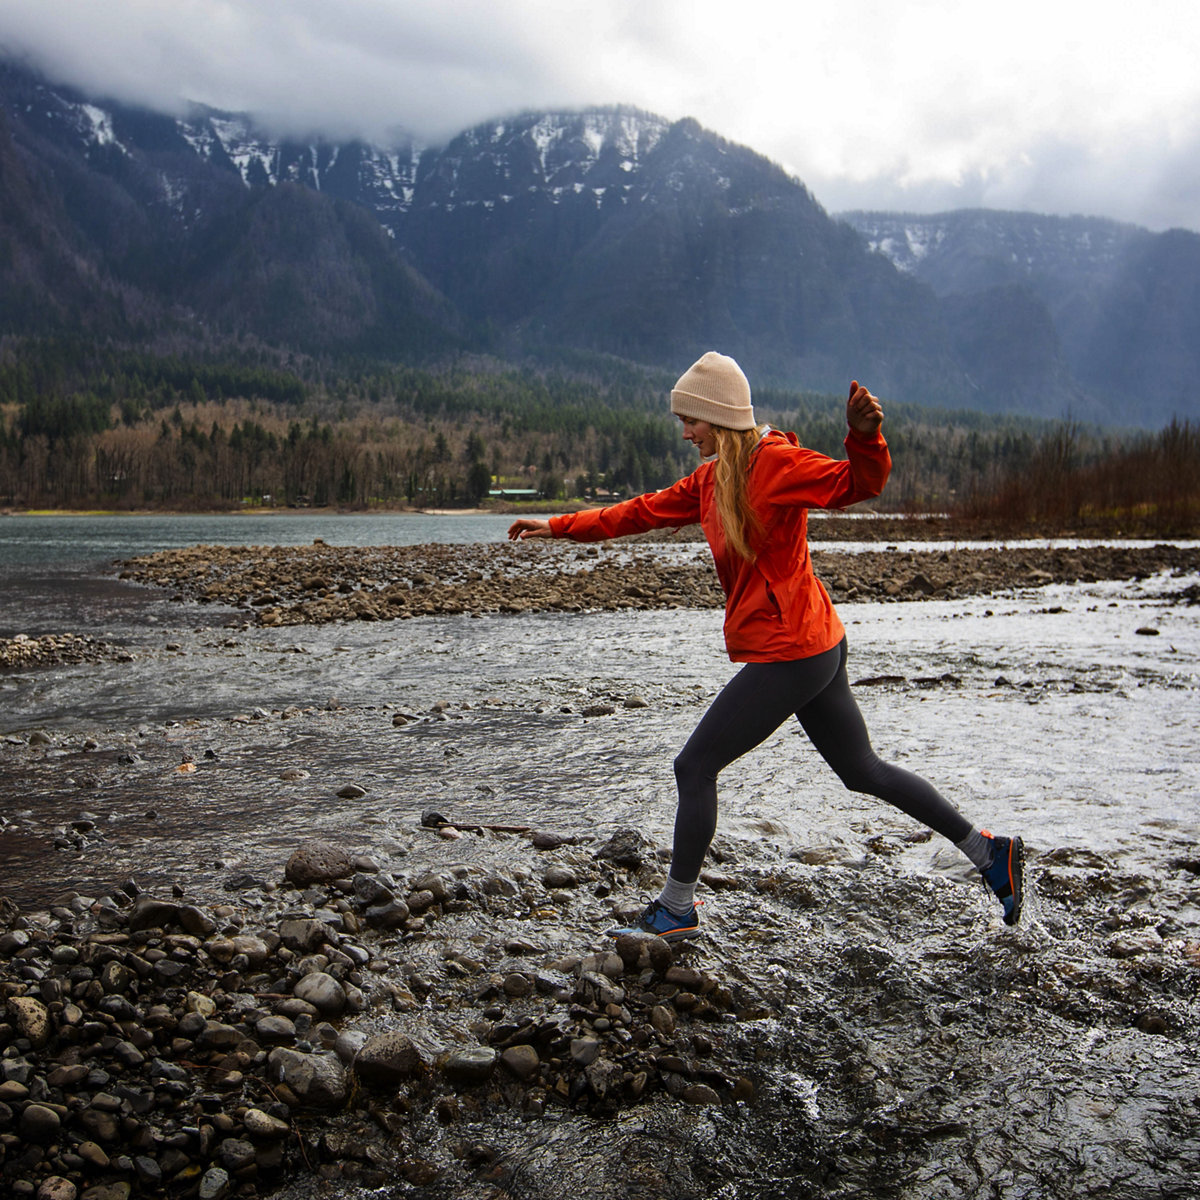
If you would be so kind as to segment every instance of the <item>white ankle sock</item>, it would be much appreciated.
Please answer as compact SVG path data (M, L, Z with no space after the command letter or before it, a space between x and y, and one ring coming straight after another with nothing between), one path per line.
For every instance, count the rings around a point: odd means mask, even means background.
M694 898L697 882L687 883L680 883L669 874L658 899L671 913L680 916L690 913L694 906Z
M973 827L968 836L956 844L957 848L961 850L972 862L978 869L983 870L990 866L993 859L995 846L993 839L986 837Z

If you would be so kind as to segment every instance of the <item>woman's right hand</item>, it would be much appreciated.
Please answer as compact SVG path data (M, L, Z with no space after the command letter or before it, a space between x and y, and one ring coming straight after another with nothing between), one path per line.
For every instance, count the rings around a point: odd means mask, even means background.
M511 525L508 531L508 540L522 540L535 537L551 538L553 534L548 520L529 518L520 518Z

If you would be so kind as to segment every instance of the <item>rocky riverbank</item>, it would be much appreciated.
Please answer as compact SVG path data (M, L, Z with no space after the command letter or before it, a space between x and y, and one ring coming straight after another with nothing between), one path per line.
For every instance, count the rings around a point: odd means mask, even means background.
M120 563L121 578L172 590L174 598L236 606L255 622L267 626L394 620L429 615L719 607L724 600L707 551L684 536L674 538L667 554L654 544L624 541L585 546L560 542L484 545L429 545L394 547L251 547L197 546L143 556ZM894 548L847 553L824 550L813 546L814 566L835 601L949 599L1051 583L1143 578L1161 571L1192 572L1200 569L1200 548L1108 546L1050 549L1029 547L906 551Z
M597 843L540 831L454 825L431 810L408 838L377 855L322 841L298 846L279 876L229 875L225 899L146 893L134 882L25 913L6 903L0 945L0 1173L8 1195L40 1200L122 1200L130 1196L307 1196L336 1181L420 1198L661 1196L840 1197L876 1194L886 1181L925 1179L916 1195L987 1195L996 1176L1044 1179L1044 1197L1087 1195L1121 1177L1124 1197L1183 1195L1200 1164L1200 1090L1194 1070L1200 941L1170 913L1197 896L1195 862L1178 859L1178 883L1164 890L1083 850L1046 849L1031 868L1038 924L1006 931L980 888L891 868L902 842L876 838L865 859L816 854L771 861L718 842L716 864L704 877L709 939L680 947L596 933L660 880L663 854L631 830ZM1056 1183L1049 1164L1066 1160L1073 1168ZM1081 1037L1090 1045L1086 1070L1077 1064Z
M132 657L127 649L90 636L68 633L31 637L22 633L10 638L0 638L0 671L18 671L60 664L71 665L108 660L129 661Z
M429 1185L455 1162L455 1175L495 1177L499 1150L484 1143L428 1145L428 1128L472 1123L497 1110L537 1116L552 1107L604 1115L660 1091L692 1105L737 1105L755 1094L736 1053L727 1053L728 1028L750 1001L660 942L624 937L600 953L549 955L543 927L582 888L601 896L626 887L649 853L642 837L627 831L587 855L552 833L530 835L523 860L505 871L451 867L398 876L331 843L309 842L291 855L281 881L235 881L240 901L206 906L144 894L133 880L98 898L72 894L43 912L23 914L8 904L0 951L6 1022L0 1025L0 1168L11 1195L106 1200L137 1194L256 1195L299 1171L378 1186L395 1179ZM490 935L464 939L446 928L459 913L489 920ZM463 833L431 813L429 838L458 839Z

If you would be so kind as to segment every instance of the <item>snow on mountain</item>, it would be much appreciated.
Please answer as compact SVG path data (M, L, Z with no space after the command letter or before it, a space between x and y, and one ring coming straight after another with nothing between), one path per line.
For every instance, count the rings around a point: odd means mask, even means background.
M511 202L534 191L556 204L564 195L590 193L597 207L612 188L625 192L643 161L670 128L669 121L628 107L582 111L528 114L475 127L452 140L421 180L422 203L449 209L462 205Z
M838 218L858 230L871 250L887 257L898 269L929 282L942 294L962 284L967 263L993 284L1003 277L1019 279L1069 265L1072 272L1104 273L1113 268L1133 239L1145 233L1137 227L1101 218L1048 216L1039 214L985 210L958 210L946 213L926 215L900 213L855 211L838 214Z

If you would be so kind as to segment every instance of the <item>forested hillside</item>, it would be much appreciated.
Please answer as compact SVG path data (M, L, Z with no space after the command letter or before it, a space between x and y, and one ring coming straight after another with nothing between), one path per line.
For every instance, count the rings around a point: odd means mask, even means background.
M697 461L665 403L674 376L633 368L617 360L585 357L556 369L512 368L476 359L437 371L388 366L342 374L308 364L307 372L256 364L199 364L176 358L97 350L88 342L50 343L18 364L0 367L0 504L11 507L222 508L264 504L349 507L472 505L502 490L557 501L632 494L666 485L690 470ZM934 509L1000 478L1010 466L1030 458L1045 423L927 410L888 402L888 434L897 466L881 507ZM845 430L844 397L765 389L755 397L759 418L797 431L806 444L840 457ZM1097 435L1082 447L1086 454L1102 454L1109 442Z

